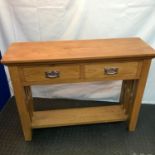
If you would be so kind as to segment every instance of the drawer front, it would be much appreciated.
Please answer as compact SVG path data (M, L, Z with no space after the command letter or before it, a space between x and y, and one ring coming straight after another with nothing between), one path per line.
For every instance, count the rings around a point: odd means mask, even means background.
M22 72L24 79L25 82L61 82L66 81L72 79L74 80L79 79L80 75L80 66L78 65L60 65L42 66L41 65L39 66L23 67L22 70Z
M86 64L85 67L85 78L88 79L101 79L105 78L110 79L129 79L138 78L140 76L140 72L141 68L140 69L141 63L142 62L118 62L112 63L108 62L106 63L100 63Z

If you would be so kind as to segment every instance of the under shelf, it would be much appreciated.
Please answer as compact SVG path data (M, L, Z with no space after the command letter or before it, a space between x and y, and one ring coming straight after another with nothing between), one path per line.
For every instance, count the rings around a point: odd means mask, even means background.
M39 128L52 127L65 126L74 125L85 124L102 123L107 122L124 121L128 119L128 117L121 105L112 105L110 106L106 106L90 107L78 108L62 109L43 111L37 111L33 113L32 122L32 128Z

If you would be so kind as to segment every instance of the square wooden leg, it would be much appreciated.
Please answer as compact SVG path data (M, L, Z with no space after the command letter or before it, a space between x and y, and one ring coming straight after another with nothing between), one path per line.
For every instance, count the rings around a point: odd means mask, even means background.
M143 62L141 74L140 79L136 80L134 87L134 91L133 89L134 92L133 101L131 109L131 113L129 117L129 131L134 131L136 127L137 122L140 109L143 95L147 79L148 74L151 61L148 59L149 60L144 60Z
M16 99L16 103L20 117L22 127L24 136L25 137L25 141L31 141L32 137L32 133L31 122L29 108L28 110L26 103L27 105L27 97L25 91L24 86L22 86L22 84L19 73L18 68L19 67L10 66L9 69L12 82L14 90L15 97Z
M137 122L140 109L141 105L141 103L144 91L147 78L150 65L150 60L144 60L143 63L140 79L134 80L125 80L122 82L122 86L120 98L120 105L121 103L125 111L128 115L129 119L129 131L134 131L136 127Z

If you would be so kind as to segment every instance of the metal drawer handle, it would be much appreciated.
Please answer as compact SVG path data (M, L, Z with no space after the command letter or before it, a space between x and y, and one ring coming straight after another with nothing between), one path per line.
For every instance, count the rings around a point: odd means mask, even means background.
M104 67L104 74L109 75L113 75L118 74L118 68L112 67L108 68L107 66L105 69Z
M45 72L45 77L48 78L58 78L60 75L59 71L51 71L49 72Z

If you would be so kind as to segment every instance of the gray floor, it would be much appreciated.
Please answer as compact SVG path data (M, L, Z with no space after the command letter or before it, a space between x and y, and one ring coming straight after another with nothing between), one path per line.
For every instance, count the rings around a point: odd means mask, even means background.
M17 111L14 98L12 98L0 114L0 155L154 155L155 153L155 105L143 105L141 111L139 120L136 131L132 133L129 133L126 128L127 124L125 122L119 123L111 123L91 125L86 125L65 127L42 129L37 129L33 130L33 138L32 142L26 142L24 141ZM48 102L51 108L64 108L70 106L85 106L89 105L90 106L94 105L98 106L102 105L102 102L81 101L69 100L49 100L37 99L34 101L39 103L35 107L36 109L45 108L46 110L47 104L44 102Z

